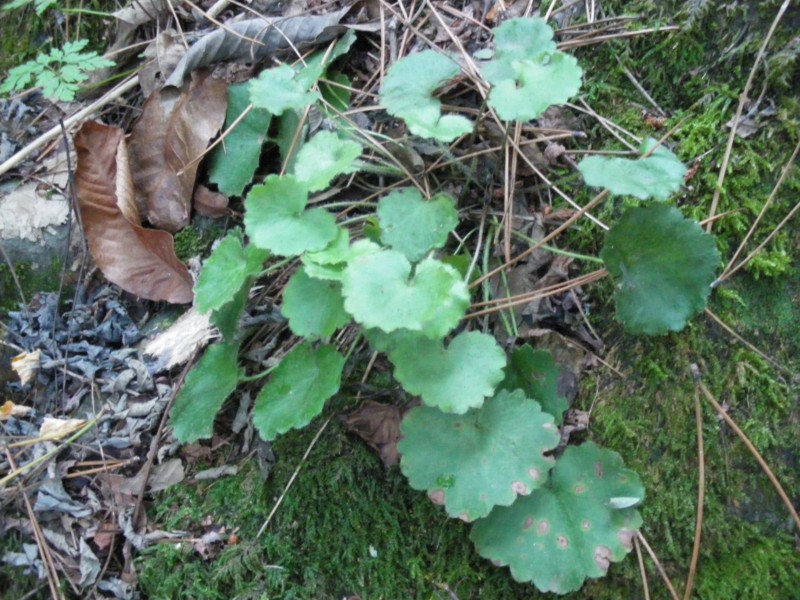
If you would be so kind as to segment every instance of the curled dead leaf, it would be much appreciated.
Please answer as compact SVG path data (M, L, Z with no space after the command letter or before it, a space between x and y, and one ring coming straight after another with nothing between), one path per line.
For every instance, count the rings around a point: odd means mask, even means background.
M131 167L136 193L136 204L143 217L156 227L172 232L179 230L189 224L193 189L200 160L210 141L224 124L227 107L227 85L224 81L200 75L193 79L189 91L184 93L172 88L155 91L145 103L142 115L134 126L129 140Z
M228 207L229 202L229 198L225 195L221 193L212 191L202 185L198 185L195 191L193 199L193 205L196 212L202 216L212 218L218 218L227 216L232 213Z
M61 439L75 432L86 424L86 421L81 419L64 419L45 417L42 422L39 432L39 437L51 440Z
M16 372L20 379L22 386L25 386L32 382L36 375L40 366L41 351L37 350L33 352L26 352L18 355L12 358L11 365L12 369Z
M82 221L90 252L96 263L107 279L129 292L147 299L177 303L189 303L193 300L192 279L187 268L175 255L172 236L168 232L141 228L133 197L133 185L125 149L124 135L121 129L87 121L81 128L74 139L78 162L75 178Z

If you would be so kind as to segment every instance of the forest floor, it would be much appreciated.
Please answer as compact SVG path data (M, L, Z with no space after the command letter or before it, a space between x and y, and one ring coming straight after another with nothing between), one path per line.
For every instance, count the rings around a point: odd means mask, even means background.
M635 17L603 39L571 50L584 70L583 88L562 119L585 133L572 147L622 149L622 140L670 135L669 145L693 173L671 202L691 218L706 220L718 189L714 233L725 265L744 241L745 255L777 229L777 233L754 259L713 291L706 312L692 319L683 331L653 338L629 335L615 318L613 281L606 279L578 291L582 315L533 323L538 329L558 331L557 348L580 364L572 409L588 415L587 427L572 434L571 443L591 440L620 454L645 485L642 533L658 562L639 543L626 559L566 598L682 598L692 564L696 569L692 597L706 599L797 598L800 581L800 538L791 515L748 448L698 389L690 367L697 364L707 389L755 446L796 505L800 499L800 234L796 221L780 224L800 199L800 170L791 164L800 131L800 6L792 4L771 32L782 1L707 1L590 0L566 3L578 8L569 24L586 26L596 38L605 18ZM321 599L487 598L493 600L546 597L478 555L469 538L469 525L450 518L422 492L412 490L398 467L387 467L342 419L369 399L401 403L404 399L384 362L368 367L371 352L359 350L343 390L306 429L287 432L269 446L258 446L242 427L233 432L243 389L222 410L212 439L168 451L181 462L181 475L139 500L148 532L167 532L158 542L131 549L119 520L102 496L92 518L104 537L89 544L102 563L91 584L81 588L81 551L76 540L46 540L56 555L57 591L48 585L47 572L0 563L0 595L7 598L114 597L224 599L264 598ZM80 3L85 12L70 12L66 0L37 17L32 6L2 15L0 74L35 56L43 40L87 38L101 54L114 38L116 24L102 2ZM20 557L36 542L25 497L32 501L46 471L37 469L1 491L0 554ZM179 258L206 258L216 238L239 223L236 209L228 219L197 218L175 238ZM67 417L61 399L47 411L44 393L57 379L21 388L7 367L0 376L5 398L20 406L37 402L38 412ZM364 27L342 70L356 82L383 51L381 28ZM585 218L559 238L560 248L595 256L602 246L603 231ZM145 431L129 451L121 449L115 473L131 480L155 448L170 448L168 437L151 447L151 432ZM109 291L137 323L178 316L175 307ZM144 100L137 88L103 109L103 121L129 129ZM521 175L519 191L554 213L570 208L530 174ZM59 275L44 281L21 259L14 270L26 296L59 289ZM503 159L500 151L474 190L491 195L502 213ZM699 555L693 559L698 513L698 402L703 436L705 495ZM583 206L594 195L574 179L570 166L559 164L547 172ZM91 506L93 492L114 484L84 475L66 486L76 504ZM8 329L18 286L7 265L0 266L4 329ZM0 177L3 194L35 172L34 155ZM593 213L599 221L612 222L631 201L607 201ZM468 177L454 168L453 181L436 180L469 200ZM510 11L547 12L550 2L498 3ZM753 75L738 132L731 138L731 125L749 76ZM53 531L77 531L82 516L63 514ZM433 2L481 17L482 3ZM143 46L156 35L155 23L145 23L131 39ZM285 278L277 275L264 283L269 299L278 300ZM168 391L181 384L179 368L156 381ZM96 99L94 94L60 106L67 116ZM9 457L13 433L3 420L3 452ZM64 476L73 466L62 456L50 468ZM179 15L184 26L198 25L188 5ZM730 141L729 167L721 187L717 183ZM106 293L104 276L95 272L93 290ZM777 188L771 205L746 239L762 208ZM234 2L218 19L231 19L241 10ZM417 25L446 46L431 23ZM326 13L333 9L304 2L303 9ZM419 145L421 161L436 159ZM21 96L39 110L42 99ZM219 468L214 479L195 476ZM580 348L578 359L564 348Z

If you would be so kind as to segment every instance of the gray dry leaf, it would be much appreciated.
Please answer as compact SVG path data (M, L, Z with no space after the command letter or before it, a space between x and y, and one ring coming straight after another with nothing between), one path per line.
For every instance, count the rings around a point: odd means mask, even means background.
M348 6L337 11L317 16L302 16L286 18L263 18L246 20L228 25L225 29L218 29L204 37L193 45L166 81L165 86L181 87L188 73L213 63L234 60L245 62L257 62L276 52L289 50L293 47L302 50L310 45L329 41L337 37L341 32L338 23L351 8Z
M112 16L130 25L135 26L143 25L157 18L160 14L168 9L168 0L135 0L129 5L122 9L115 11Z

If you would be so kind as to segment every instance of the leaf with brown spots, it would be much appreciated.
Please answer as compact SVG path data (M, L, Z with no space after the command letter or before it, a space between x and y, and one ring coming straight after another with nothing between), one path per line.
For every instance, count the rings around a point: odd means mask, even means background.
M88 247L97 265L109 281L134 294L152 300L163 300L174 303L189 303L193 300L192 279L186 267L175 255L172 235L166 232L141 227L133 197L133 187L123 130L88 121L81 128L74 139L78 162L75 178L78 194L78 202Z
M560 438L552 415L543 412L538 402L526 398L521 390L515 392L501 391L485 402L480 409L473 409L462 415L445 413L435 408L422 406L411 410L400 427L404 438L398 445L402 455L401 468L414 489L425 490L433 502L444 505L448 515L468 521L487 516L494 506L508 506L520 495L528 494L546 481L553 459L544 454L557 445Z
M145 104L142 115L134 126L129 141L132 173L136 190L136 204L142 216L156 227L172 232L179 230L189 223L193 189L200 160L210 141L218 132L224 122L227 106L227 83L208 76L199 76L193 80L188 92L183 93L171 88L165 88L152 94Z
M548 482L528 496L518 498L510 507L496 507L488 517L477 522L470 535L480 554L500 566L509 566L514 579L521 582L533 582L540 591L563 594L580 589L586 578L604 577L612 561L618 562L632 549L632 537L641 524L641 516L635 508L644 498L644 487L635 472L624 468L620 455L589 442L577 447L568 447L551 472Z

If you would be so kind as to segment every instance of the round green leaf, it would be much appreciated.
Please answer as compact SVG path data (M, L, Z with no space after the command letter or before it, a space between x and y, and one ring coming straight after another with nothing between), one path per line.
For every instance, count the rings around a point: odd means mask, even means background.
M607 234L605 245L600 255L616 282L616 295L617 317L629 332L658 335L683 329L688 319L704 309L706 304L720 259L714 237L706 233L695 221L684 218L678 209L663 205L653 205L645 207L629 209Z
M483 75L493 86L487 101L503 120L530 120L538 117L551 105L564 103L580 90L582 72L575 58L556 49L553 29L541 18L519 18L508 20L494 31L496 47L495 59L487 63L483 69Z
M493 30L496 48L495 58L502 61L521 60L536 57L545 53L551 53L557 50L554 39L554 30L541 18L514 18L506 21L500 26Z
M659 146L649 157L637 160L615 157L590 156L580 162L578 168L582 174L587 185L606 188L616 194L628 194L644 200L652 197L658 200L665 200L672 194L680 189L687 170L684 164L669 149ZM642 146L641 153L646 154L657 142L652 139L647 139Z
M170 415L174 436L182 443L187 443L212 436L214 419L222 404L235 389L242 371L237 367L238 344L225 343L209 346L200 360L187 375L185 382L174 402Z
M359 256L379 252L382 248L369 240L359 240L349 245L349 234L344 230L339 230L345 233L344 237L338 236L330 246L323 251L304 254L301 259L305 266L308 275L318 279L337 281L342 281L348 262Z
M254 186L249 193L245 203L246 213L244 219L246 230L254 245L280 256L295 256L305 252L322 250L337 236L338 230L334 216L321 208L304 210L308 199L308 192L305 185L292 176L269 175L263 185Z
M290 109L300 111L320 98L319 93L307 91L315 81L315 77L310 79L298 77L294 69L285 64L264 71L256 78L251 81L249 87L250 99L254 106L265 109L277 116Z
M307 187L308 191L312 192L324 190L336 176L354 171L353 163L360 155L363 149L361 145L355 142L341 139L336 133L328 131L321 131L304 144L298 153L294 167L294 173L296 178Z
M611 563L620 561L632 549L632 539L641 524L641 517L633 505L643 501L644 489L637 475L625 468L619 455L588 442L578 447L568 447L556 463L546 486L536 489L528 496L519 498L509 507L497 507L487 517L476 522L470 536L481 555L502 566L509 566L515 580L523 582L532 581L540 591L564 594L579 589L586 578L597 578L605 575Z
M458 214L453 199L447 195L441 194L426 202L416 188L405 188L391 193L381 200L377 210L381 231L381 243L401 252L412 262L420 261L431 249L443 247L449 234L458 223Z
M506 364L506 355L492 336L477 332L468 332L457 335L445 350L441 340L434 340L420 336L408 335L394 336L388 343L389 358L395 367L394 376L409 393L420 395L427 405L436 407L445 412L463 414L469 409L481 407L485 398L492 396L498 383L503 379L503 370Z
M494 69L491 62L484 71L485 76L493 85L489 95L488 102L503 120L515 120L526 121L537 118L552 105L565 103L580 91L582 71L573 56L558 51L539 59L515 60ZM509 70L514 74L511 78L504 77Z
M526 344L514 350L506 370L505 378L500 385L501 389L512 391L516 389L522 390L526 396L539 402L544 410L554 416L556 424L561 424L563 417L563 413L569 406L566 398L558 393L559 368L549 351L537 350Z
M345 360L332 345L323 345L314 350L309 343L303 343L294 348L282 361L275 370L270 380L262 389L256 399L253 412L253 422L263 439L269 442L292 428L302 428L321 412L326 400L338 392Z
M252 180L259 163L261 152L273 115L265 109L254 108L242 118L244 112L250 104L250 93L247 83L229 85L228 91L228 103L225 127L226 132L238 119L238 124L225 136L225 145L220 144L214 149L209 166L209 179L216 184L221 192L228 196L240 196L245 188Z
M444 506L449 515L469 522L487 515L495 505L507 506L513 503L518 494L526 495L546 481L554 460L542 454L558 445L560 437L551 415L542 412L537 402L527 399L520 390L513 393L501 391L477 410L471 410L463 415L446 414L437 409L422 406L412 409L403 420L401 427L403 438L397 447L402 455L401 469L414 489L425 490L433 501Z
M301 267L291 278L284 290L282 312L289 322L289 326L294 334L308 338L328 338L337 329L347 324L350 320L350 315L345 312L341 292L341 285L335 281L328 281L309 277L305 269Z
M413 275L411 265L404 255L394 249L359 255L349 262L342 279L346 310L360 323L366 327L377 327L388 333L401 328L417 331L429 337L441 338L456 326L466 311L469 304L469 294L465 283L456 270L435 259L425 259L418 264Z
M457 76L460 72L460 67L451 59L433 50L426 50L406 56L395 62L386 74L381 91L381 103L389 114L403 119L413 134L436 139L445 142L449 142L471 131L473 126L472 122L460 115L441 115L441 102L432 97L433 92L447 81Z
M269 256L267 252L253 246L243 246L240 231L233 231L220 241L204 264L196 285L196 305L199 312L204 313L210 310L217 310L232 300L236 294L245 284L249 278L258 274L264 261Z

